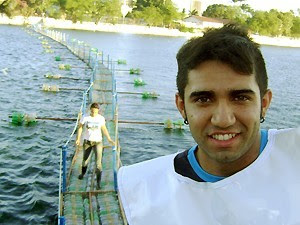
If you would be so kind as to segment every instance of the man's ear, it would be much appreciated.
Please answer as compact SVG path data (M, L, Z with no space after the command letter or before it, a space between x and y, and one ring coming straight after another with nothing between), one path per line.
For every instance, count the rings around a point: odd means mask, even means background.
M184 120L185 118L186 120L186 116L185 109L184 100L180 97L179 93L176 93L175 98L176 105L178 110L182 116Z
M262 116L265 117L268 109L270 105L272 98L272 91L269 89L268 89L262 99Z

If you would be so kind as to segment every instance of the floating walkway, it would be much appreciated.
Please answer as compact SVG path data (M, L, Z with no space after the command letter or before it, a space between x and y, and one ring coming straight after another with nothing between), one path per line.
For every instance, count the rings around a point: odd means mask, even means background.
M125 216L121 208L117 191L117 181L116 177L118 168L121 166L120 155L120 147L118 139L118 113L116 83L114 75L114 67L112 61L109 56L104 60L103 53L77 40L67 38L65 34L55 31L45 30L38 26L34 27L35 31L54 40L67 48L80 59L85 62L91 74L89 88L83 92L83 99L75 127L71 135L62 148L60 160L59 202L58 215L58 224L62 225L66 224L103 225L126 225L127 223ZM93 155L88 166L87 172L83 180L77 179L80 173L83 154L82 147L74 147L73 141L70 143L77 128L80 116L86 112L87 105L93 102L97 102L101 104L101 113L106 119L106 125L110 135L115 140L116 146L109 146L107 142L104 143L102 162L103 171L102 172L101 187L100 191L96 189L96 177L95 173L96 169L95 156ZM67 154L69 159L72 159L67 162Z

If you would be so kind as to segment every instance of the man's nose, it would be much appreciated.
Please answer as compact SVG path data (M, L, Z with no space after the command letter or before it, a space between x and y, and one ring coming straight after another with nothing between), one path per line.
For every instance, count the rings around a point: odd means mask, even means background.
M226 128L232 125L236 122L233 106L229 105L231 104L227 102L229 101L223 100L225 101L221 100L223 101L219 101L213 111L211 119L211 122L214 126L222 128Z

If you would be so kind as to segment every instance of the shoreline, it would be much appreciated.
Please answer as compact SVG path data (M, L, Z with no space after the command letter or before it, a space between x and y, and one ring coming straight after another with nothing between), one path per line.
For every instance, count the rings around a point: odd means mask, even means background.
M79 22L73 23L72 21L59 19L36 17L30 17L26 18L22 16L18 16L10 18L3 14L0 14L0 25L17 25L22 26L25 24L33 25L39 23L43 20L43 25L48 28L65 29L79 30L107 32L124 33L134 34L151 35L161 36L178 37L184 37L189 38L202 35L202 32L194 33L189 33L181 32L177 29L171 29L159 27L153 27L137 25L119 24L100 23L96 24L93 22ZM289 47L300 48L300 39L285 37L271 37L255 35L251 35L254 41L261 45L268 45L284 47Z

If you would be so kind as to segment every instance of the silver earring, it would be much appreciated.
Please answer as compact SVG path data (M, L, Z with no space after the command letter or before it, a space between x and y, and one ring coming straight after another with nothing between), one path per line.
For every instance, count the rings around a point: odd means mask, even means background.
M184 120L184 124L188 125L189 123L186 117Z
M260 123L263 123L265 120L266 119L262 116L260 120Z

